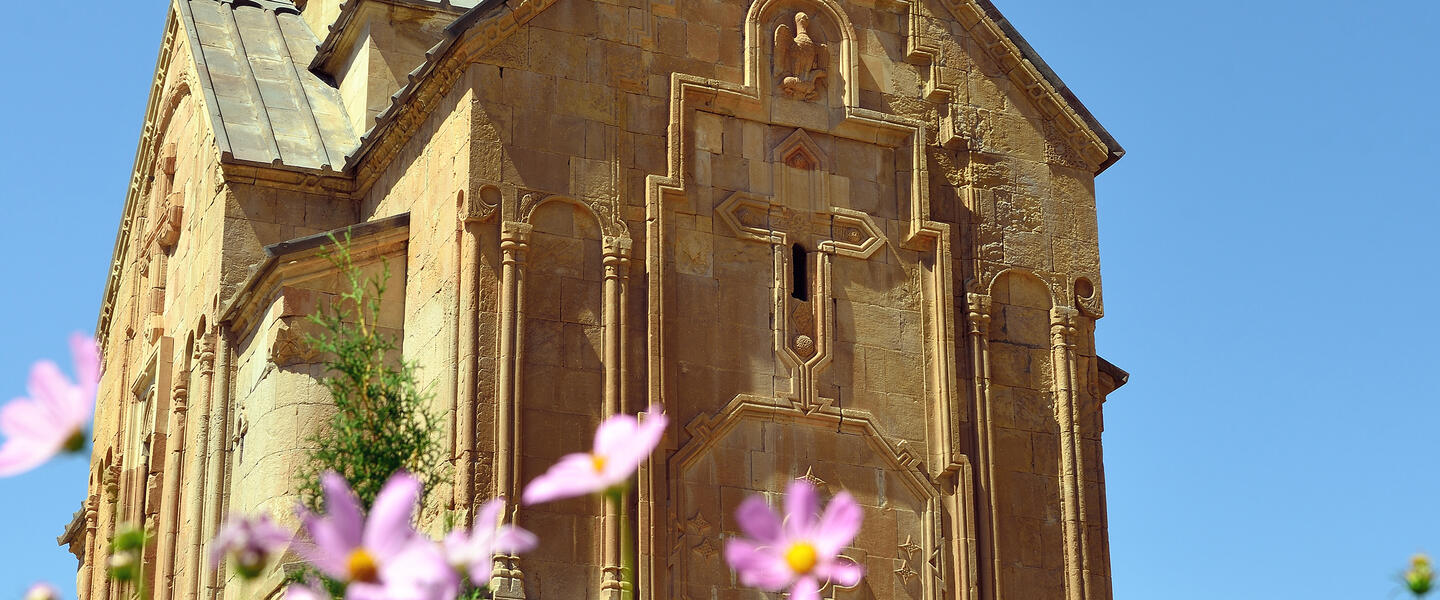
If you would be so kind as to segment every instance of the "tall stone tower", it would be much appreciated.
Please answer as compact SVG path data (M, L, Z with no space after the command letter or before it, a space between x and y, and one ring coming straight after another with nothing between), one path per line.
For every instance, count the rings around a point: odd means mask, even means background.
M359 263L390 278L380 325L398 337L446 416L447 482L431 492L420 520L427 528L494 495L510 496L562 454L583 450L602 417L662 405L674 421L660 452L642 468L632 510L638 523L641 599L766 598L735 583L719 554L739 500L804 477L829 492L849 489L865 507L865 525L849 554L869 570L859 588L825 590L833 599L1106 600L1111 594L1101 448L1102 402L1128 376L1096 355L1093 330L1103 312L1093 179L1124 152L987 0L173 0L97 330L105 354L89 498L62 538L80 558L80 598L116 600L131 592L104 577L105 546L120 523L143 523L156 538L145 573L160 598L261 598L279 593L284 569L246 586L208 569L203 555L225 513L262 511L293 524L296 467L330 412L321 357L304 345L305 316L334 298L341 281L320 252L329 231L348 232ZM500 562L497 598L617 599L619 522L592 499L522 509L518 520L543 538L536 552Z

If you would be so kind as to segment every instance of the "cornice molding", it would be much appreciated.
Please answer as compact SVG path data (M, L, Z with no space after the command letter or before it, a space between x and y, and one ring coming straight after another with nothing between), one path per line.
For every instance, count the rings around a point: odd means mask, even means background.
M102 356L107 352L110 327L113 323L114 312L119 283L133 236L136 212L141 204L140 200L148 188L148 174L153 170L168 117L162 114L168 106L173 110L184 96L175 94L173 102L164 102L168 74L180 40L177 17L173 7L167 17L162 44L155 69L140 138L138 142L130 181L113 252L96 328L96 335ZM186 82L183 89L188 93L190 86Z

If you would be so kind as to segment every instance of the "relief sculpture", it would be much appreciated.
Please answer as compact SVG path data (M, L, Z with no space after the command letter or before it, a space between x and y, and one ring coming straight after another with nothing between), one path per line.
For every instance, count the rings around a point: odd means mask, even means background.
M787 97L808 101L818 98L828 76L828 65L830 61L829 46L814 39L809 29L810 18L805 12L797 12L794 18L795 28L783 23L776 29L774 47L774 66L782 91Z

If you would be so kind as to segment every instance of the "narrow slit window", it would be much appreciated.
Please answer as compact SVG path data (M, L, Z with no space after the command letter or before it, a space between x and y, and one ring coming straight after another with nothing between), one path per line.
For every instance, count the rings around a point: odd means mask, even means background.
M808 301L809 286L808 281L808 252L802 244L797 243L792 246L793 258L792 264L793 272L792 298L802 301Z

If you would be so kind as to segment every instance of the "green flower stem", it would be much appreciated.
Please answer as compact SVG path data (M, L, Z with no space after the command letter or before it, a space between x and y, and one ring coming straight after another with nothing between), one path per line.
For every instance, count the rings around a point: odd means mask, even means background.
M629 486L612 488L605 493L606 501L613 504L620 519L622 600L632 600L636 597L637 589L636 579L637 551L634 532L631 526L630 513L627 501Z

